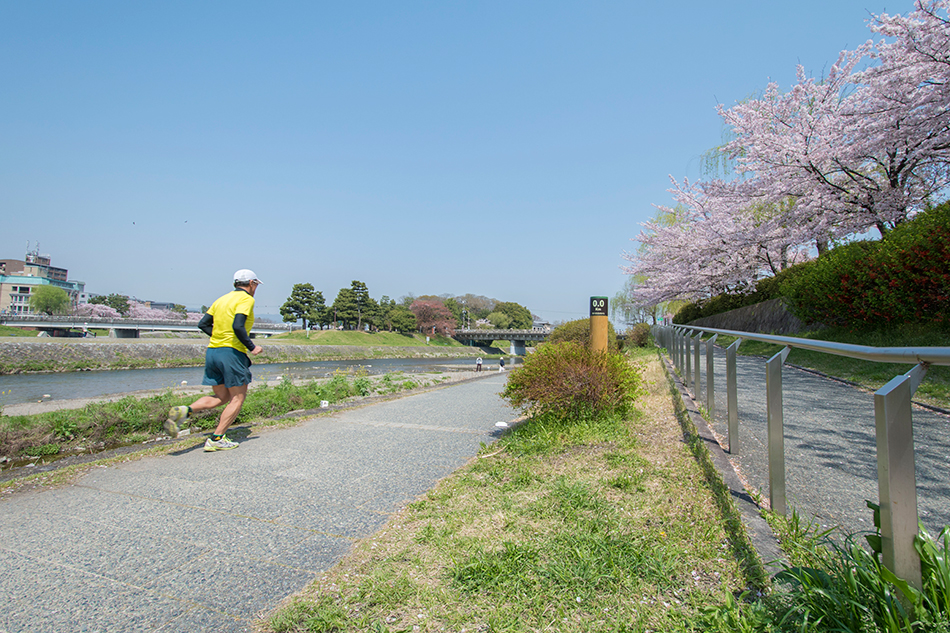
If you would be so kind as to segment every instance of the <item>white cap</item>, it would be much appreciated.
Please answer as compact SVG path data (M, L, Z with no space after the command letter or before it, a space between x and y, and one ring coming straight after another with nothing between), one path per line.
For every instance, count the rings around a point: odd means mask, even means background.
M261 280L257 278L256 274L250 269L242 269L234 272L234 282L247 283L251 281L257 281L260 285Z

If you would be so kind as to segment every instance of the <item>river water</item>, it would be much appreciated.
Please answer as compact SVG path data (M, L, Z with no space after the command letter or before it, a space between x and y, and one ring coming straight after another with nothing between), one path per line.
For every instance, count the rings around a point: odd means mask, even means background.
M42 401L97 397L146 390L160 390L180 386L184 381L190 386L200 386L203 375L203 367L92 371L38 374L0 375L0 405L6 405ZM321 378L332 375L334 371L356 371L362 369L371 374L382 374L397 371L412 373L439 371L461 371L475 369L475 359L387 359L320 361L290 363L256 364L251 368L254 380L257 384L286 376L293 378ZM486 370L498 368L498 360L488 360L484 366ZM513 358L505 358L507 367Z

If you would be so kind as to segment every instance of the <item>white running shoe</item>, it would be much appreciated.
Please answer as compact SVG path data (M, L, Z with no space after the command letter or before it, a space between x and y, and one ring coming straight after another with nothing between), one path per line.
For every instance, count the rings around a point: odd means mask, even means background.
M209 438L205 441L204 450L206 452L210 452L222 450L227 450L237 448L239 444L230 440L224 435L220 440L213 440Z

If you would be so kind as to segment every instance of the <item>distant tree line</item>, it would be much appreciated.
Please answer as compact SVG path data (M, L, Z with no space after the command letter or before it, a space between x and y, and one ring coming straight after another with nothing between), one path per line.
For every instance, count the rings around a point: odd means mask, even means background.
M404 296L398 302L384 294L378 301L372 298L365 283L354 279L349 287L340 289L331 305L327 305L322 291L316 290L311 283L295 284L288 298L279 310L285 322L302 322L304 328L322 328L340 327L346 330L390 331L403 333L424 332L451 336L456 329L474 327L480 323L488 327L523 329L530 329L534 321L531 312L525 307L513 302L502 302L482 296L468 294L460 296L442 295Z

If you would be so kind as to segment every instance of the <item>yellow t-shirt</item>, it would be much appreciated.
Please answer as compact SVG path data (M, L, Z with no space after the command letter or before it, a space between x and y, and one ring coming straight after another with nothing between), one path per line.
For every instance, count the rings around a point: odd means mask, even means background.
M246 315L245 328L249 334L254 322L254 297L242 290L234 290L216 300L206 313L213 317L213 331L209 343L210 348L230 347L246 353L250 351L239 340L233 330L234 317L237 313Z

